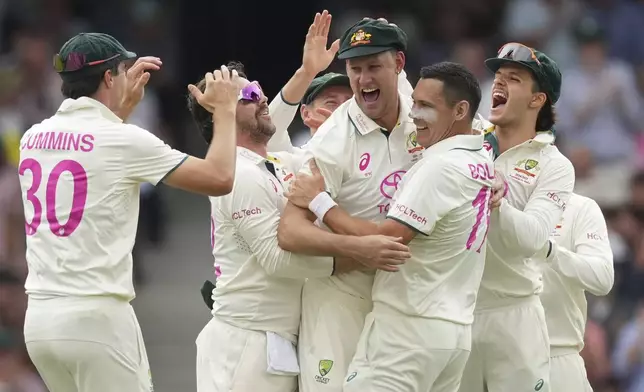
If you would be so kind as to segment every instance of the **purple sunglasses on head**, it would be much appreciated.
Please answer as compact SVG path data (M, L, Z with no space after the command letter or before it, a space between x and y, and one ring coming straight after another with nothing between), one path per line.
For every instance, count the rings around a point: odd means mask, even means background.
M257 81L253 81L241 89L240 94L239 92L238 100L242 100L247 101L256 102L256 103L260 101L262 96L262 89Z

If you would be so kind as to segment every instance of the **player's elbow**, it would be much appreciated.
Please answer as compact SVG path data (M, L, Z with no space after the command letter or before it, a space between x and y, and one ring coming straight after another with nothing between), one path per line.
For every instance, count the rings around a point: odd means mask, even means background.
M609 294L613 287L614 283L614 274L613 261L611 256L609 260L602 260L605 266L603 272L600 276L598 280L598 285L593 290L589 290L593 295L598 296L605 296Z
M229 173L220 173L214 174L208 179L207 184L207 195L215 197L219 196L223 196L231 193L234 185L234 172Z

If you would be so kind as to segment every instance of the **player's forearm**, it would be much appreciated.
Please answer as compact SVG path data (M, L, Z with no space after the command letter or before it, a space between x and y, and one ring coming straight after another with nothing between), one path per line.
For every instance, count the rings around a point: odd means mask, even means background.
M593 254L578 254L562 247L553 242L553 249L554 259L551 266L556 271L563 276L579 284L585 290L597 296L607 295L610 291L614 283L614 272L612 254L606 254L600 251Z
M354 245L352 242L353 237L331 233L316 227L311 219L314 219L313 214L307 211L288 203L280 220L278 231L278 238L279 246L285 250L292 252L316 256L341 256L350 258L355 256Z
M352 217L345 211L338 206L335 206L328 211L324 216L323 222L335 233L344 235L361 236L379 234L379 226L375 223L361 219Z
M217 187L222 189L221 195L226 194L232 190L235 175L236 155L236 116L234 110L218 109L212 117L213 123L213 137L205 157L205 161L210 167L211 171L216 178L214 179L218 182Z
M302 67L300 67L282 89L281 94L282 99L287 103L294 105L297 105L302 99L308 88L316 75L308 72Z
M291 253L278 246L278 241L275 237L271 237L254 246L258 262L265 270L270 275L278 277L300 279L309 278L326 277L331 275L334 270L334 261L332 257L322 257Z
M538 251L542 250L544 245L548 241L550 233L556 224L550 224L550 220L546 216L528 213L517 209L510 205L507 200L503 200L500 207L492 213L498 214L498 229L507 234L505 241L528 257L535 255Z
M358 270L365 271L371 270L363 264L358 261L354 259L343 257L334 257L334 268L333 275L338 275Z

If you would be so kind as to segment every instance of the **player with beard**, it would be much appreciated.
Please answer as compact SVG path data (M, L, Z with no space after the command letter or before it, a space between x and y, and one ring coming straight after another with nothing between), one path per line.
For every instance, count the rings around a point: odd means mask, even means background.
M396 185L407 169L421 158L422 148L416 141L416 128L409 117L409 98L399 94L398 78L405 64L406 35L398 26L372 19L363 19L342 34L338 58L346 61L346 70L355 96L339 107L319 129L307 145L307 154L315 159L331 196L343 209L359 218L379 222L385 219ZM301 368L300 391L341 391L348 366L353 356L366 316L372 309L371 294L374 272L355 271L344 275L309 279L305 284L302 296L302 316L298 354ZM318 237L308 235L304 229L314 227L314 221L334 205L319 203L321 199L315 199L309 207L313 212L298 207L290 203L286 206L278 232L280 247L293 252L325 254L325 246ZM302 170L311 173L306 164Z
M543 289L541 265L552 261L553 254L549 236L559 221L574 187L574 170L569 160L562 155L554 145L554 105L560 96L561 74L555 62L544 54L518 43L508 43L501 48L496 58L486 60L486 65L495 75L492 94L493 104L489 120L494 124L486 134L487 146L495 159L495 171L505 179L507 193L492 212L484 273L478 297L473 328L472 351L459 389L463 392L513 392L519 390L550 391L549 374L549 341L544 311L538 296Z
M337 262L331 257L319 257L298 255L282 250L277 243L277 228L285 200L283 196L284 190L276 172L283 169L280 162L267 154L267 143L276 130L269 115L267 101L258 83L247 81L239 64L230 64L229 68L237 70L239 74L239 99L236 110L237 128L237 160L235 184L231 193L223 197L211 198L212 245L218 283L212 294L213 303L213 317L197 337L197 383L199 392L277 392L294 391L297 387L298 366L295 347L300 319L300 296L305 277L326 277L355 268L356 264L350 260ZM398 263L409 257L407 247L385 236L355 237L333 234L314 227L302 227L307 236L315 237L325 245L323 256L342 256L354 259L371 258L382 261L385 265ZM210 140L213 130L208 113L191 98L188 106L206 141ZM196 86L202 90L205 85L203 80Z

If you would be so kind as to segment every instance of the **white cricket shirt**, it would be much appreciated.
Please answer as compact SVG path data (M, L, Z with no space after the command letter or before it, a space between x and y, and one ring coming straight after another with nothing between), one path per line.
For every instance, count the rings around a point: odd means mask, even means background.
M28 275L25 286L28 295L34 299L64 296L88 296L109 295L131 300L135 295L132 282L132 262L131 251L134 244L139 213L139 184L146 181L155 185L187 158L186 154L172 149L153 134L136 126L122 123L121 119L99 102L87 97L64 101L54 116L30 128L23 136L20 143L20 179L26 222Z
M580 352L583 347L587 312L586 291L599 296L608 294L614 283L613 253L610 246L605 219L597 203L590 198L573 194L567 204L561 220L552 233L553 247L553 255L543 269L544 288L540 298L544 307L551 346L564 347L576 347Z
M384 220L389 210L391 201L403 176L422 156L422 148L416 141L416 128L409 116L410 107L407 100L401 96L399 122L391 132L382 131L381 127L363 113L353 98L342 104L317 131L307 146L307 159L315 157L317 165L325 179L327 190L340 207L355 217L377 222ZM355 271L345 274L323 278L325 283L351 295L371 300L371 291L374 273ZM304 164L302 171L310 174L310 167Z
M286 203L280 174L284 169L286 176L294 174L279 160L270 156L268 160L245 148L238 147L235 181L232 193L219 197L211 197L211 223L214 235L212 239L217 279L217 286L213 293L214 304L213 313L221 320L244 329L274 332L294 341L299 329L301 302L301 291L305 278L330 276L333 270L333 257L317 257L294 254L283 250L278 246L277 232L280 216ZM274 164L277 177L268 170L267 162Z
M486 249L485 242L490 217L489 202L494 176L494 164L490 156L483 148L483 135L457 135L441 141L425 150L423 159L406 174L396 194L387 218L395 220L413 229L417 234L409 244L412 257L395 273L377 271L373 287L374 312L391 309L412 317L435 318L466 325L473 323L473 313L484 267Z
M542 132L534 138L507 150L495 159L495 171L505 179L509 190L500 207L492 211L485 267L477 304L478 308L496 307L500 303L512 298L525 297L541 293L543 285L540 265L545 259L547 250L542 252L552 231L560 220L565 206L573 190L575 177L572 165L553 144L554 136L549 132ZM486 148L492 152L496 151L495 140L492 132L486 135Z

